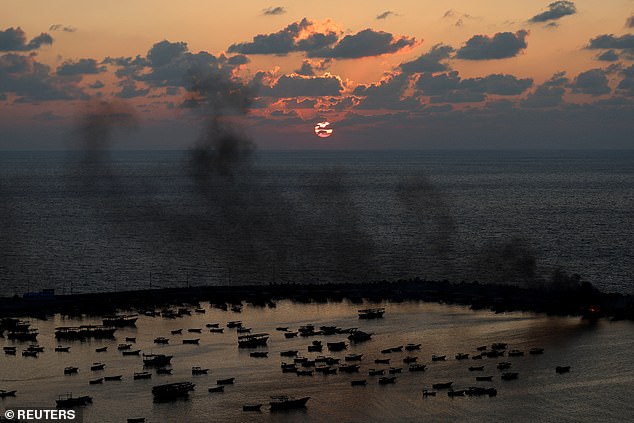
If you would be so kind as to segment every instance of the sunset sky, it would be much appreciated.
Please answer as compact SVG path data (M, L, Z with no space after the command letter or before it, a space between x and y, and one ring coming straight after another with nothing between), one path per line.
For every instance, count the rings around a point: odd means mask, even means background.
M365 1L277 2L263 1L225 2L200 0L60 1L3 1L0 17L0 149L72 149L74 129L82 114L105 101L134 115L134 128L117 134L113 148L185 148L192 144L208 114L218 114L253 139L259 148L322 149L519 148L633 148L634 144L634 0L537 1ZM334 135L323 139L313 135L314 124L324 119L333 123Z

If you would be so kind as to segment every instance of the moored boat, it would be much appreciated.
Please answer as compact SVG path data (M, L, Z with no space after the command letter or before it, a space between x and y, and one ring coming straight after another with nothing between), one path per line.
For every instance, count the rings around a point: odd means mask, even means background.
M220 379L217 380L217 385L226 385L233 384L235 380L234 376L230 378Z
M225 386L221 385L220 386L210 387L208 388L208 392L224 392L224 390Z
M16 396L16 390L4 390L0 389L0 398L3 398L11 396Z
M155 366L160 367L164 366L169 365L173 356L160 354L143 354L143 362L144 366Z
M260 411L262 404L246 404L244 405L243 406L243 411Z
M194 366L191 370L192 375L199 375L208 374L209 370L208 368L202 368L198 366Z
M440 383L436 383L432 385L432 388L435 389L448 389L452 387L453 382L444 382Z
M167 384L154 386L152 389L152 393L154 396L155 400L171 400L188 395L190 391L194 390L195 384L191 382L176 382Z
M385 309L383 308L368 308L370 309L366 309L358 310L358 313L359 319L372 319L383 318L384 312L385 314Z
M569 372L571 368L571 366L556 366L556 373L560 374Z
M269 402L271 411L283 410L300 408L304 408L310 397L297 398L293 398L286 396L276 396L272 397L272 401Z
M56 400L56 406L59 408L71 408L77 406L81 406L86 405L92 402L92 397L86 396L73 397L72 394L69 394L65 397L61 397Z
M390 384L394 384L396 379L396 376L391 376L389 377L382 377L378 379L378 383L381 385Z
M108 316L104 317L102 322L104 326L117 327L131 327L135 326L139 315L133 314L128 315L116 315Z
M265 346L269 338L269 334L265 333L260 333L256 334L252 334L244 335L238 337L238 348L252 348L260 346Z

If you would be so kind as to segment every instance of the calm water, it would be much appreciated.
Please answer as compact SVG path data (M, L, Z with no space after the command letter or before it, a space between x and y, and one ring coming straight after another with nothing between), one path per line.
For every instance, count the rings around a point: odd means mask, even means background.
M615 422L631 421L634 415L630 392L634 382L634 333L632 323L601 321L593 326L577 318L561 318L519 313L497 314L454 306L412 303L387 304L385 319L361 322L356 316L357 305L346 303L308 304L302 305L280 300L276 309L245 307L241 314L220 311L202 303L207 312L173 320L141 316L136 327L118 330L115 340L87 342L63 342L71 347L71 353L55 353L54 326L100 322L96 319L65 319L57 315L47 321L33 321L40 331L39 343L47 349L37 359L0 355L0 389L18 389L17 397L1 400L0 407L32 406L51 407L59 394L91 395L94 403L83 409L85 422L121 422L130 417L145 417L148 422L186 421L197 422L228 421L263 422L380 422L465 421ZM308 323L360 328L375 334L371 341L350 346L348 351L329 354L340 358L351 352L364 354L360 373L305 377L281 372L279 351L299 349L302 355L313 358L318 353L306 353L306 347L314 338L329 342L344 340L343 336L285 339L276 326L289 326L293 329ZM410 342L422 343L422 350L412 353L429 366L424 373L401 373L394 385L379 386L376 377L367 376L368 368L388 368L374 363L374 358L386 356L380 350ZM151 380L132 380L132 373L142 369L141 357L123 357L115 348L127 336L137 336L135 348L173 355L173 376L153 375ZM271 333L268 346L269 358L256 359L237 348L235 330L225 329L225 334L211 334L204 329L206 323L219 322L223 327L227 321L239 319L256 332ZM506 341L510 347L525 350L537 346L545 348L545 355L458 361L452 358L458 352L474 353L477 346ZM434 383L452 381L457 389L485 383L498 389L497 397L449 398L443 390L436 397L424 398L421 391ZM270 395L311 396L306 410L272 413L263 407L262 413L244 413L241 408L244 403L267 403ZM157 384L187 380L197 384L189 399L163 404L152 403L151 387ZM495 366L498 361L512 361L511 371L519 372L519 380L504 382ZM236 377L235 385L226 387L224 394L206 392L218 378ZM475 372L467 371L470 365L485 365L483 374L495 376L492 383L474 382ZM122 373L123 381L89 386L89 379ZM170 335L171 329L203 327L203 334ZM190 369L195 365L211 369L210 375L192 376ZM401 367L406 352L389 354L393 366ZM72 365L80 367L79 375L63 376L63 368ZM104 372L90 372L89 365L97 361L107 364ZM200 345L181 345L183 337L201 337ZM170 337L170 345L158 346L152 343L155 336ZM367 387L350 387L350 379L368 379ZM569 374L555 374L557 365L572 365ZM431 362L431 354L447 354L447 362ZM108 353L95 353L95 347L108 346ZM5 339L0 339L1 346L16 345ZM27 346L18 344L18 351Z
M208 179L192 177L183 152L118 152L86 164L77 153L0 153L0 296L51 287L61 293L105 291L167 286L298 281L354 280L413 276L520 283L542 283L556 267L577 274L605 290L632 293L634 285L634 152L565 152L261 152L255 157L253 165L235 169L231 178L215 176Z

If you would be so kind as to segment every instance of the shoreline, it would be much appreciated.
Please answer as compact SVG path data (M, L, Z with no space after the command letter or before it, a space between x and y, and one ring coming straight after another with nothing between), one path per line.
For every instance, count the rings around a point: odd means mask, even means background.
M205 301L216 304L245 302L257 306L265 307L268 303L280 300L290 300L298 303L337 301L346 300L361 304L364 300L374 303L385 301L395 302L416 301L455 304L468 306L472 309L487 309L497 313L520 311L560 315L579 316L590 319L607 318L614 320L634 320L634 296L617 293L603 293L588 283L565 289L533 288L473 282L428 281L419 279L406 280L352 283L243 285L233 286L209 286L182 288L168 288L99 293L42 296L29 298L19 297L0 297L0 317L28 316L42 318L57 313L73 316L82 314L93 315L111 314L123 310L158 308L181 303L193 303Z

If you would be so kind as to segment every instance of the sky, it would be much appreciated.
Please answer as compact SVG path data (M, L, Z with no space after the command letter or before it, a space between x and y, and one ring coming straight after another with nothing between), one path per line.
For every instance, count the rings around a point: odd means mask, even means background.
M0 17L0 150L61 149L76 148L77 128L85 113L106 108L127 116L113 140L113 149L183 149L193 144L210 116L232 125L262 149L470 149L592 148L631 149L634 143L634 0L523 1L461 0L443 2L418 0L368 1L275 2L254 0L235 2L195 0L73 1L4 0ZM315 136L316 122L329 121L334 133L326 139Z

